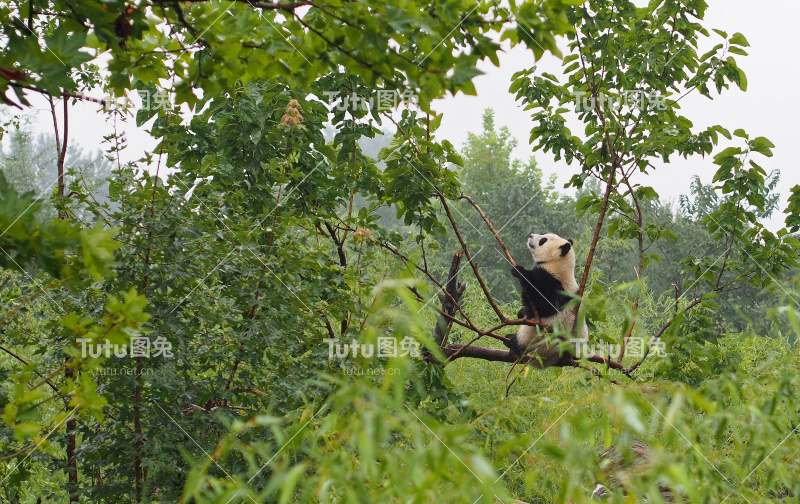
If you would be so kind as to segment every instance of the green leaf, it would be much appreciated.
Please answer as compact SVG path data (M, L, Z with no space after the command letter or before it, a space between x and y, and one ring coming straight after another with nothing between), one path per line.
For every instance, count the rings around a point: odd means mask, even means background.
M728 51L735 54L744 56L748 56L748 53L744 50L740 48L735 46L728 47Z
M738 32L734 34L733 34L731 38L730 39L730 43L733 44L745 47L749 47L749 44L745 37L745 36Z
M747 89L747 80L746 76L744 72L741 68L737 68L736 70L738 75L737 85L742 91L746 91Z
M18 441L23 441L26 436L30 436L33 437L37 436L41 429L41 425L35 422L29 421L27 422L22 422L14 424L14 435Z
M760 153L768 157L772 157L772 150L770 150L776 146L765 137L757 137L748 143L752 150Z

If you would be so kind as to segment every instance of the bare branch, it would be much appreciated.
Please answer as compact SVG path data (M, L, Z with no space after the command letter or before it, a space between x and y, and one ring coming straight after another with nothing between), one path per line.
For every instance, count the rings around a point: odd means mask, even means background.
M646 347L644 356L636 363L627 369L629 373L633 373L644 361L648 356L650 347L658 340L671 325L679 314L677 313L665 324L664 324L654 337L650 341L649 345ZM680 312L685 313L692 308L702 302L702 298L697 298Z
M582 296L585 289L596 248L604 221L608 205L609 198L613 188L615 171L612 167L607 183L600 211L587 258L585 264L583 273L578 292L578 296Z
M491 295L483 279L480 274L476 264L465 242L453 217L446 199L437 186L436 191L454 230L464 252L487 300L501 321L508 320L500 309Z
M512 266L516 266L515 262L508 250L506 246L500 237L497 231L483 211L471 197L462 193L459 199L464 199L468 201L478 212L494 236L498 243L502 249L506 257Z

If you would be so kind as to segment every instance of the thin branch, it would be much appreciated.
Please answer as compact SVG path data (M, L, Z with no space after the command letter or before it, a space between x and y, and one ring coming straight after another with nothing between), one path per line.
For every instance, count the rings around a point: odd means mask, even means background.
M424 269L412 261L392 245L388 243L379 242L380 246L388 250L402 259L406 264L410 264L423 273L447 296L451 296L447 289L426 269ZM455 304L456 308L464 319L469 325L469 327L477 331L477 329L471 321L469 317L460 306L460 304L450 297Z
M587 370L591 372L596 376L601 379L607 379L611 382L617 385L622 385L621 383L609 377L604 376L598 369L588 366L586 366L576 361L574 361L569 364L573 367L579 368Z
M462 193L461 192L460 198L468 201L478 212L494 236L504 253L509 262L512 266L516 266L516 263L493 225L483 211L471 197Z
M647 347L646 347L644 356L636 363L627 369L629 373L633 373L644 361L648 356L650 347L658 340L671 325L674 321L678 314L676 313L658 332L650 341ZM702 302L702 298L697 298L680 312L685 313L692 308Z
M604 221L608 205L609 198L613 188L615 170L612 166L611 172L607 181L606 188L597 222L593 236L590 248L585 264L583 274L577 295L582 297L587 283L590 269Z
M0 344L0 349L21 362L26 365L30 365L30 363L12 351L8 349L1 345ZM53 383L50 379L46 377L36 370L33 372L45 381L44 382L48 384L55 392L61 392Z
M500 309L491 295L483 279L480 274L476 264L463 238L450 210L445 197L437 187L436 191L450 221L455 233L479 283L484 294L493 309L501 321L508 320Z
M43 287L39 290L31 294L27 297L19 304L3 317L0 321L0 327L21 308L27 304L30 301L45 292L52 287L56 286L60 284L76 278L79 274L75 274L60 280L55 281Z
M81 94L76 94L64 91L59 95L54 95L49 92L30 85L21 84L17 82L9 82L9 86L21 89L32 91L43 95L50 100L55 97L62 97L65 99L70 98L95 103L104 106L108 103L103 99L95 98Z
M69 127L68 116L68 98L64 96L63 101L63 141L60 156L62 167L65 162L67 152L68 142ZM61 191L62 198L64 193L64 189L62 186ZM59 182L63 185L63 179Z

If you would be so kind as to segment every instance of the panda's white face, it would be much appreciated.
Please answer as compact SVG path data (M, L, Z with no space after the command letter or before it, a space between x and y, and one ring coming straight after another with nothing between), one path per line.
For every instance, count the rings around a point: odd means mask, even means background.
M533 256L534 261L555 275L560 277L565 275L570 276L574 275L575 254L572 245L572 241L551 233L542 235L533 233L529 237L527 241L527 245Z

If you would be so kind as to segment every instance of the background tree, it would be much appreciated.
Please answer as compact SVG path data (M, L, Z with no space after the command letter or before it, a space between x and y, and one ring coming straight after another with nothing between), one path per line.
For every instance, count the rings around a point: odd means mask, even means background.
M19 192L31 192L42 197L39 218L51 218L56 216L56 211L47 195L55 189L58 175L56 167L58 155L54 136L45 134L35 135L28 127L13 128L6 137L6 145L0 152L0 169L10 184ZM108 178L111 174L112 165L101 150L90 154L77 146L69 145L67 152L67 183L74 186L70 196L77 199L94 197L98 203L108 203ZM91 226L94 222L86 208L74 208L75 217L84 220L88 219L87 225Z

